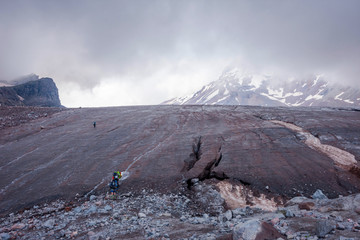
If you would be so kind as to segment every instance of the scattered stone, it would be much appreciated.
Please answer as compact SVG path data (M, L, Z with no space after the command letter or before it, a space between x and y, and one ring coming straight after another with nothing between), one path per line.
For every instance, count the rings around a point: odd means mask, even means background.
M15 224L11 227L11 230L17 230L22 229L26 227L25 224L19 223Z
M78 233L79 232L75 231L71 233L70 236L72 238L76 237L78 234Z
M317 191L316 189L316 191L312 196L313 199L328 199L326 195L325 194L324 195L322 191L318 189Z
M111 211L112 209L112 207L108 205L107 204L104 208L105 211Z
M44 227L49 228L50 228L50 229L54 227L55 223L55 220L54 219L50 219L46 221L43 225Z
M286 202L285 207L296 205L301 203L307 200L309 200L308 198L304 197L295 197Z
M341 223L340 222L336 224L336 229L341 230L345 230L345 226Z
M335 220L338 222L343 222L343 218L340 216L336 216Z
M274 226L275 225L280 221L280 219L276 217L272 219L271 222Z
M92 201L96 200L97 197L95 195L91 195L90 197L90 201Z
M286 210L285 216L288 218L296 217L295 216L295 214L290 210Z
M334 225L331 221L327 220L321 220L317 222L315 226L315 232L318 237L325 237L325 235L329 233L334 229Z
M166 212L162 214L162 216L169 217L171 217L171 213L167 212Z
M85 212L85 214L91 214L96 213L97 209L97 207L93 205L89 207Z
M232 216L232 211L231 210L227 210L224 214L224 217L229 221L232 219L233 215Z
M81 207L78 207L74 208L74 210L75 213L79 213L83 210L82 209Z
M261 222L258 220L249 220L249 221L242 223L239 224L235 226L232 232L233 234L233 239L253 240L255 240L257 235L261 230Z
M356 240L353 238L349 238L341 236L340 236L339 240Z
M240 216L245 216L245 212L243 208L235 208L237 209L233 209L232 212L233 217L235 218L239 216L242 217Z
M313 202L302 202L301 204L300 202L298 206L300 210L307 210L309 211L313 209L315 205Z
M194 185L199 182L199 179L197 178L193 178L192 180L191 178L191 183Z
M121 197L116 201L104 199L102 195L97 196L97 200L89 201L83 200L76 208L73 204L57 201L26 210L20 214L12 214L7 217L0 219L0 239L59 239L82 238L91 240L114 239L119 236L135 236L139 239L167 239L175 237L180 227L185 227L185 231L181 231L179 239L190 240L201 239L231 239L233 233L235 237L241 235L243 239L274 239L316 240L320 237L339 239L339 232L345 237L354 237L360 230L359 219L353 211L355 206L349 207L351 202L354 206L354 196L343 197L340 201L336 199L316 201L303 198L299 203L280 208L275 212L268 212L255 208L248 207L225 211L220 213L208 212L203 209L199 211L193 209L193 202L183 195L179 194L150 194L148 189L145 194L133 195L128 198ZM314 208L310 211L298 211L298 206L305 203ZM325 207L332 210L325 214L319 211L320 207ZM12 230L12 226L19 226L20 231ZM63 210L65 205L71 207L68 212ZM303 232L302 226L309 229ZM204 185L202 181L196 185ZM328 235L335 233L335 236ZM204 229L200 233L199 229ZM315 225L316 218L318 221ZM325 228L330 225L329 229ZM316 235L312 236L316 231Z
M359 206L355 208L354 211L358 214L360 215L360 206Z
M6 233L1 233L0 236L1 240L7 240L11 239L11 238L10 234Z

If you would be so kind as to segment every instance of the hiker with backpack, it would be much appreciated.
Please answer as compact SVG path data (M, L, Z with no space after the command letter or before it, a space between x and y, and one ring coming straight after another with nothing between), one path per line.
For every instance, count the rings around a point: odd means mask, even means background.
M119 181L122 176L121 172L117 171L118 172L114 172L112 179L112 180L109 185L110 189L110 195L112 196L116 195L117 190L119 186Z

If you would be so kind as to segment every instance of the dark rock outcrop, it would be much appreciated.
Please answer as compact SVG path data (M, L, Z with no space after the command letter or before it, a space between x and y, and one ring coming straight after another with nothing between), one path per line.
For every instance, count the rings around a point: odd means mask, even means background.
M52 78L42 78L41 79L33 80L14 86L0 87L0 105L5 106L29 106L52 107L61 107L58 90ZM30 79L34 79L32 74Z

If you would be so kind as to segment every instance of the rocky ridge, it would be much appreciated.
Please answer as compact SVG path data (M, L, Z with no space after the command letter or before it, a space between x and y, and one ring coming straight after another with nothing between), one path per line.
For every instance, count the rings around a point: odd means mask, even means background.
M43 204L34 206L18 213L12 213L1 219L0 228L0 239L120 239L174 239L193 240L197 239L210 240L241 239L245 240L264 239L310 239L315 240L321 238L330 239L357 240L360 233L360 194L333 199L329 199L319 191L313 195L313 198L297 197L290 200L284 205L280 205L273 211L268 211L258 208L249 206L228 210L219 202L213 205L217 211L200 211L194 207L194 201L190 194L181 192L174 194L161 194L145 189L138 196L130 192L118 195L116 199L111 199L105 195L91 195L85 198L79 198L69 202L58 200ZM203 183L198 182L194 185L206 187ZM204 196L209 202L214 198ZM192 190L195 195L198 191L196 188Z

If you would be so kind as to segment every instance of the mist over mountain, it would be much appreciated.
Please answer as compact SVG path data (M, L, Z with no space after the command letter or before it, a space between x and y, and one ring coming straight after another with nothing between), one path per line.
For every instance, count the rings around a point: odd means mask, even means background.
M316 75L303 79L294 79L282 83L273 77L268 75L261 75L241 73L237 68L223 73L218 80L212 82L193 94L187 96L171 99L162 104L191 105L248 105L271 106L321 106L344 107L356 107L360 106L360 89L328 82L322 75Z

